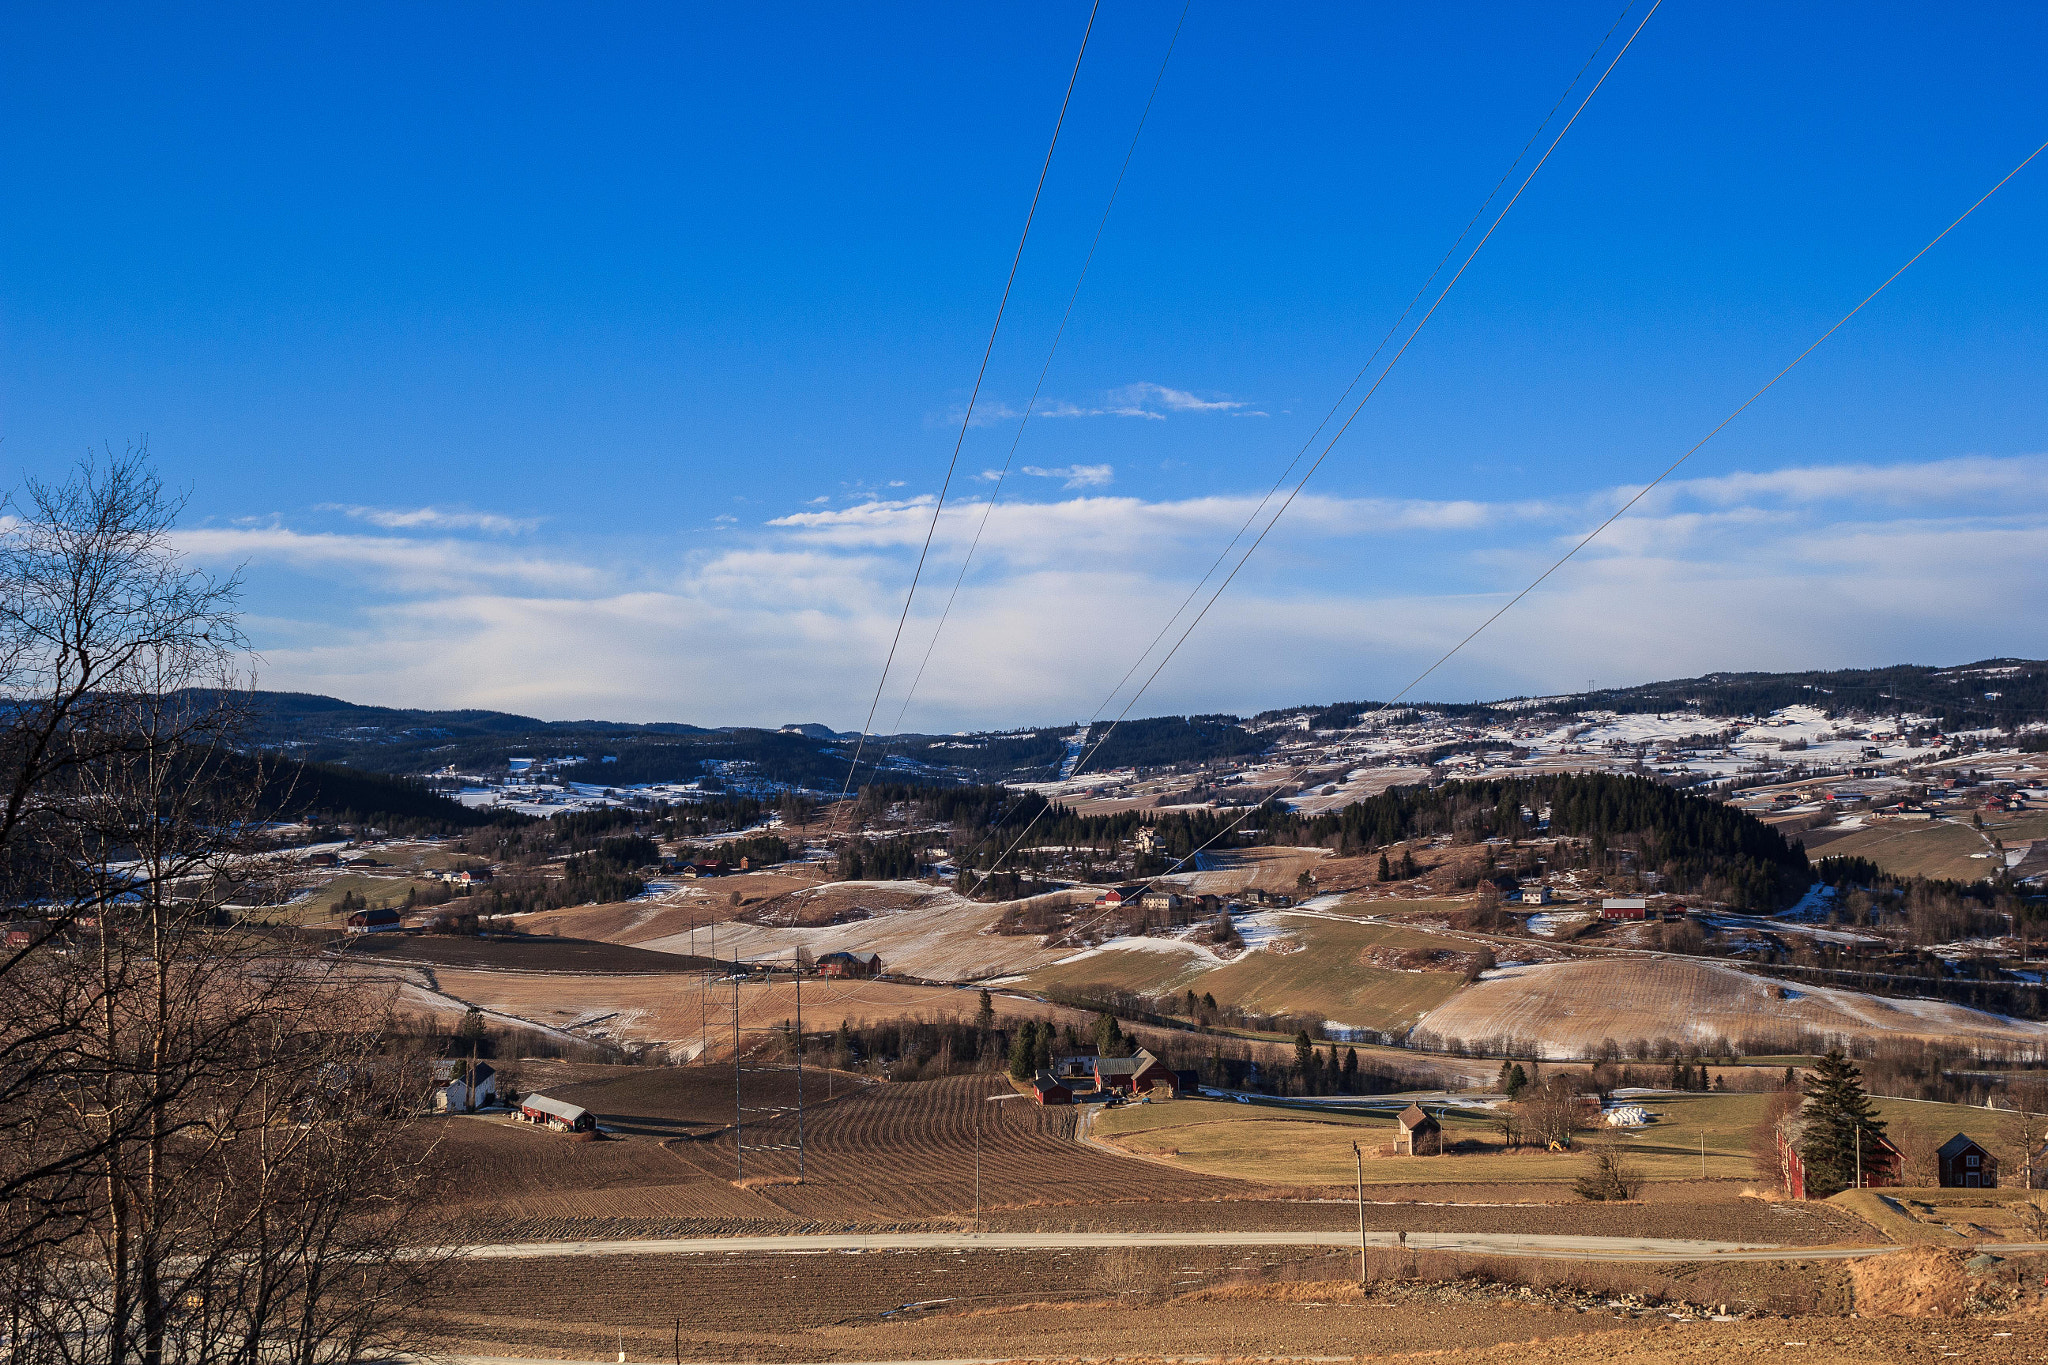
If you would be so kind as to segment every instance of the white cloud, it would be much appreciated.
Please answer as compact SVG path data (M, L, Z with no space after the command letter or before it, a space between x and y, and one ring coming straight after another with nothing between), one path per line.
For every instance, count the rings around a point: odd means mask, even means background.
M1052 468L1043 468L1035 466L1023 466L1020 472L1030 477L1061 479L1065 481L1063 486L1066 490L1105 486L1113 481L1114 469L1110 464L1077 465Z
M1034 418L1073 419L1111 416L1163 421L1171 414L1197 414L1264 417L1269 414L1237 399L1203 399L1192 392L1142 380L1107 391L1100 403L1086 404L1067 399L1044 399L1029 410ZM978 401L967 425L977 427L1017 421L1025 415L1025 409L1001 401L985 399ZM943 421L956 427L966 414L963 408L953 409Z
M473 530L501 534L533 531L541 524L539 518L515 518L493 513L454 511L432 507L410 508L381 508L358 505L328 503L319 505L315 510L338 512L384 529L427 529L441 531Z
M374 702L489 706L541 715L768 723L796 716L855 725L890 638L933 501L927 496L804 511L702 541L694 553L651 565L644 555L606 567L570 553L513 554L487 540L303 533L281 526L186 531L179 542L200 559L247 563L253 590L280 566L339 584L352 604L341 619L317 618L294 597L255 620L266 686L306 688ZM1734 668L1853 666L2027 652L2048 626L2048 460L2029 457L1725 473L1664 486L1424 685L1419 695L1471 697ZM1307 699L1387 695L1480 622L1634 489L1601 489L1537 502L1434 501L1304 496L1139 706L1138 713L1253 708ZM999 504L907 722L922 729L980 727L1089 714L1259 500L1234 496L1162 501L1084 493L1055 500ZM933 564L957 563L987 504L949 505L933 538ZM920 659L944 593L920 593L904 643ZM892 681L885 715L902 696Z

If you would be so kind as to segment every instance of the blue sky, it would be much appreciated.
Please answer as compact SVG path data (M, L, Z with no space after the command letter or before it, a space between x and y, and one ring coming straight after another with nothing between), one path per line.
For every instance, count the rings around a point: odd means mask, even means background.
M0 273L0 434L12 474L57 474L86 447L147 437L167 477L190 491L185 544L206 565L243 568L260 682L375 701L710 723L861 722L945 463L1087 9L1062 5L694 10L677 7L8 7L0 73L6 271ZM1668 0L1298 506L1137 710L1229 709L1388 694L1714 423L2048 135L2040 6L1712 6ZM939 730L1089 716L1349 379L1612 23L1619 7L1227 7L1196 0L1058 359L1015 473L905 725ZM2048 618L2048 336L2048 157L2044 156L1685 469L1685 475L1422 689L1461 698L1741 668L1933 662L2039 650ZM996 417L1023 407L1180 8L1104 4L959 474L905 650L919 656L1016 427Z

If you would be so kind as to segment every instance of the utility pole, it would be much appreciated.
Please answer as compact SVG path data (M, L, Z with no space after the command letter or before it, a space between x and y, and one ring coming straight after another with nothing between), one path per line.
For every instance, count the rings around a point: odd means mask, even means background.
M733 988L733 1031L735 1098L735 1140L736 1180L743 1180L743 1116L741 1086L741 1049L739 960L735 951L732 970Z
M803 1183L806 1173L803 1123L803 1067L804 1037L801 1007L801 985L803 977L803 965L793 949L793 956L796 996L796 1036L795 1040L796 1054L797 1144L799 1158L799 1183Z
M1362 1190L1362 1147L1354 1140L1352 1144L1354 1150L1359 1231L1360 1269L1360 1282L1362 1286L1367 1281L1367 1251L1365 1219Z

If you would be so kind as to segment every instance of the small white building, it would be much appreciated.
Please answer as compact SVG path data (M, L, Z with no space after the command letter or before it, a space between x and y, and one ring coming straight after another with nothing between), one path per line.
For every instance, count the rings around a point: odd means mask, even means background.
M432 1107L436 1112L468 1113L496 1102L497 1090L494 1070L488 1063L463 1059L437 1061L433 1067Z

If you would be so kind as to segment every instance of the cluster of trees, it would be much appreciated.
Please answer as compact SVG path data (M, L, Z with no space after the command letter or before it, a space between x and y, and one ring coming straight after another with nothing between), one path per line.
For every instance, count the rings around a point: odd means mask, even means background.
M745 837L719 844L712 852L711 857L735 866L742 858L748 859L754 868L787 862L793 854L790 845L780 836L766 834Z
M229 908L275 856L263 838L280 765L246 757L235 663L244 645L235 618L236 585L190 572L169 541L175 510L140 452L87 462L62 486L29 481L0 530L0 903L26 934L0 950L0 1316L14 1362L356 1361L407 1346L406 1317L441 1270L411 1213L432 1170L411 1120L423 1093L423 1070L393 1044L389 1021L353 978L294 936L242 928Z
M1334 811L1308 816L1267 808L1260 819L1260 841L1275 844L1320 844L1344 853L1368 852L1419 837L1447 835L1462 843L1498 836L1518 841L1534 832L1529 812L1550 809L1548 834L1583 840L1594 867L1620 867L1622 849L1644 870L1659 870L1673 890L1706 894L1742 907L1769 910L1791 904L1812 882L1804 850L1746 812L1642 778L1608 774L1558 774L1528 778L1451 782L1436 788L1400 787Z
M1112 727L1105 721L1091 727L1087 744L1099 746L1085 764L1092 771L1161 766L1257 755L1271 746L1269 740L1245 730L1236 715L1220 714L1125 720Z
M855 837L838 851L837 872L842 881L914 879L925 864L922 841L909 838L875 840Z

